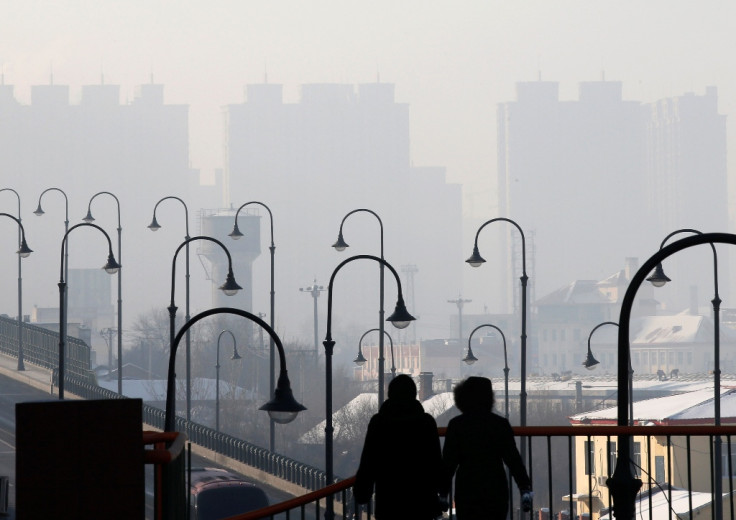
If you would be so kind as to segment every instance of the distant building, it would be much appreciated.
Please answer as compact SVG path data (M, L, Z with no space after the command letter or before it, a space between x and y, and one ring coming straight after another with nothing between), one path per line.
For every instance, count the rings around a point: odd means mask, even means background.
M446 330L446 308L437 295L455 293L461 285L461 272L463 268L461 186L446 183L444 167L415 167L410 160L409 105L394 100L394 84L302 84L299 102L284 102L282 85L268 83L247 85L245 102L226 106L224 114L226 133L223 205L237 207L246 201L257 200L269 206L273 213L278 266L298 264L298 268L278 271L277 283L292 291L316 277L325 281L339 262L357 254L380 255L380 238L384 239L384 256L401 277L406 305L420 319L404 331L391 332L397 342L415 338L444 336L438 329ZM374 323L378 308L378 265L368 261L354 264L335 282L336 302L352 316L361 316L351 328L365 330ZM384 226L366 212L350 217L343 229L344 238L351 248L340 256L329 246L335 242L343 218L356 208L376 212ZM391 272L385 271L385 308L389 315L395 304L396 285ZM310 302L291 298L279 300L280 315L288 315L290 306L308 307ZM262 294L268 291L266 276L254 278L254 293ZM312 336L312 319L301 324L303 336ZM413 266L410 275L402 266ZM351 346L345 355L354 355ZM410 278L415 281L408 292Z
M603 80L580 83L578 100L560 101L558 82L540 81L518 83L516 100L499 104L497 113L498 185L500 215L515 220L534 240L534 249L528 257L531 294L546 294L565 280L582 278L595 279L614 269L617 257L629 256L647 259L657 251L666 235L680 228L694 228L703 232L734 230L728 216L725 116L718 112L716 87L708 87L703 96L690 93L649 104L623 98L623 83ZM659 295L663 302L670 298L680 309L688 302L691 283L712 286L712 274L698 257L696 264L679 256L666 263L681 282ZM521 272L516 233L511 230L503 237L510 273ZM728 262L724 251L719 273L724 287L728 284ZM510 276L506 293L519 290Z

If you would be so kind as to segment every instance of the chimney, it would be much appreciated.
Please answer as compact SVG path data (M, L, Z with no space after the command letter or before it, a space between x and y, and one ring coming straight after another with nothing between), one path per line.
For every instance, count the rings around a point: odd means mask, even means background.
M423 402L434 395L433 392L433 372L421 372L419 375L419 400Z
M627 281L631 280L637 271L639 267L638 262L638 257L627 257L625 260L625 274Z

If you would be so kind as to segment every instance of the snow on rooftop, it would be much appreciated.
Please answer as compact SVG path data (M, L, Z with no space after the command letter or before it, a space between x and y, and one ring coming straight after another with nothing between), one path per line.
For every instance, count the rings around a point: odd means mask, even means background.
M635 503L636 517L657 520L669 520L673 518L692 518L694 512L697 516L700 509L711 504L711 492L691 492L691 498L687 490L674 487L670 490L656 489L651 496L651 517L649 513L649 493L639 493ZM612 520L610 513L600 516L600 520ZM692 498L692 512L689 504Z
M711 389L706 388L662 397L633 402L633 413L635 421L655 422L692 420L694 419L714 419L714 391L711 383ZM616 421L618 412L617 406L581 413L570 417L570 422L591 421ZM727 388L721 388L721 418L736 418L736 390Z

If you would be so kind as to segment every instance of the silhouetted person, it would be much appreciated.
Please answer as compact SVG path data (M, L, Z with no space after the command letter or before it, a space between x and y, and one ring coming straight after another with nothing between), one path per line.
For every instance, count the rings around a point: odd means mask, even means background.
M491 381L483 377L469 377L454 388L455 403L461 414L450 420L446 432L443 454L445 477L442 494L446 496L450 489L453 475L455 475L455 507L458 520L504 520L508 512L509 490L504 464L508 467L522 494L522 505L526 511L531 507L531 483L516 445L512 429L508 420L492 412L495 400Z
M388 398L369 422L354 488L356 501L361 504L369 503L375 487L375 517L380 520L432 520L441 514L438 495L442 482L442 463L440 442L436 423L433 417L425 412L420 402L416 399L417 389L412 377L400 373L388 385Z

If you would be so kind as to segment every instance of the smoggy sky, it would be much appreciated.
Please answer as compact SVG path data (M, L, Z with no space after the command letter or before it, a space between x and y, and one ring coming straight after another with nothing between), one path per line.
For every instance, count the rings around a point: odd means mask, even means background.
M736 46L736 5L726 1L615 1L538 0L521 2L404 0L363 2L328 0L310 1L182 1L128 0L61 1L5 0L0 19L0 59L6 84L16 85L16 97L27 102L30 84L48 84L52 71L54 83L71 85L73 99L81 85L104 82L122 85L123 102L132 96L134 86L154 80L166 86L166 102L190 104L192 166L207 172L222 165L220 106L243 101L243 85L264 80L284 84L287 101L297 99L299 84L324 82L357 83L379 80L396 84L396 101L410 103L413 164L447 166L449 181L465 184L465 214L481 218L494 212L488 201L495 172L495 104L514 99L514 82L538 79L560 81L561 98L576 99L578 82L602 78L624 81L624 98L647 101L691 91L702 94L706 85L718 86L721 113L736 113L736 84L732 64L732 51Z

